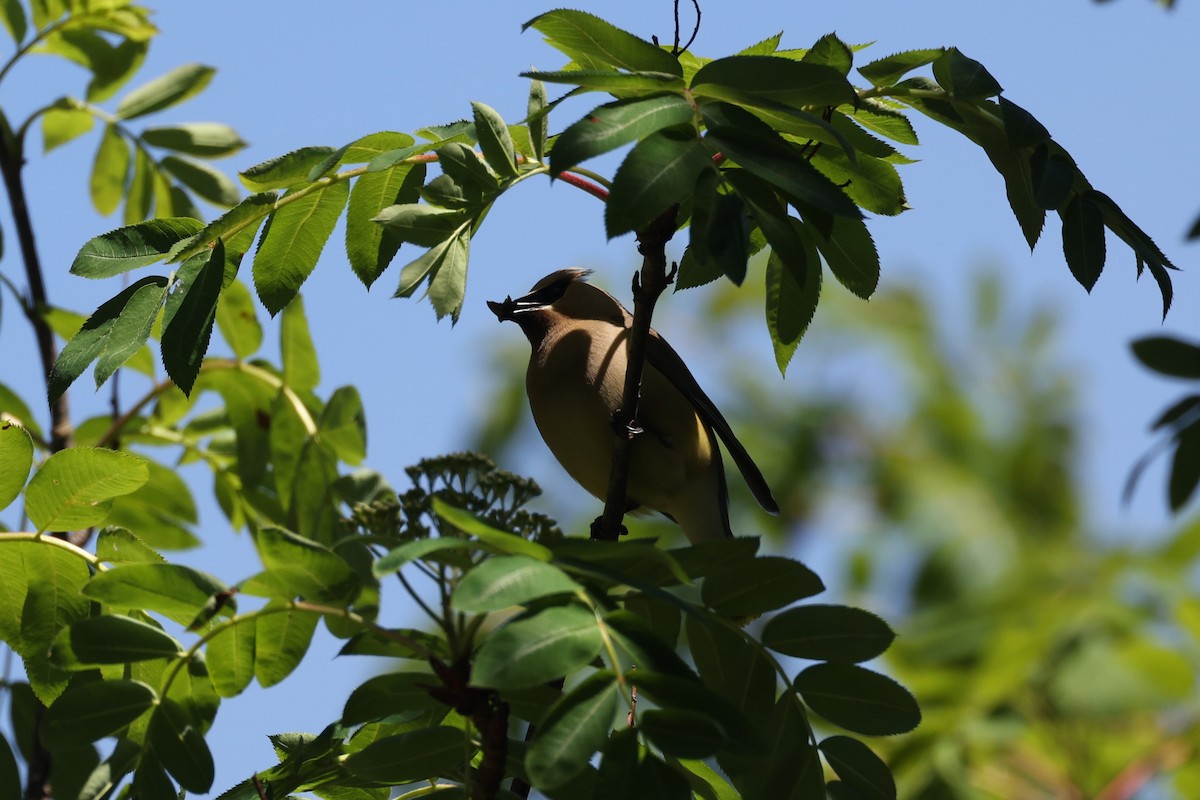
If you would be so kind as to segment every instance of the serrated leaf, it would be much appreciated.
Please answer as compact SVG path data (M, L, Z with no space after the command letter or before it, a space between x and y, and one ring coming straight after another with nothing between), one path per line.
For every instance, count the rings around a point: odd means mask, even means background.
M706 605L723 614L740 616L756 614L782 607L796 601L822 592L825 588L819 577L799 561L777 556L766 556L731 563L728 569L706 577L700 594Z
M120 313L112 322L98 355L94 372L95 384L98 389L118 369L137 353L147 341L156 318L166 299L165 280L155 278L145 281L139 281L137 290L131 293Z
M127 529L110 525L99 532L96 543L96 555L99 560L112 564L131 563L164 563L163 557L140 538Z
M82 589L84 596L118 610L143 610L159 613L180 624L187 625L210 601L213 596L228 589L223 583L210 575L179 564L155 563L124 563L98 574Z
M0 421L0 510L4 509L18 497L28 477L33 461L33 442L28 432L21 426L5 421Z
M203 223L186 217L150 220L119 228L91 239L80 249L69 270L72 274L90 278L102 278L109 277L159 261L180 241L196 233L204 227Z
M857 123L868 129L899 143L913 145L919 144L918 137L909 120L900 112L876 99L867 98L861 101L858 107L854 110L853 118Z
M115 733L138 717L154 705L155 693L151 688L139 682L124 680L101 680L75 686L58 698L47 710L40 727L40 734L46 744L56 749L88 744Z
M695 113L690 103L679 95L662 95L648 98L634 98L601 105L577 122L570 126L557 137L550 155L551 174L556 175L588 159L641 139L661 129L689 122Z
M314 268L322 250L348 200L349 190L346 182L335 182L318 191L309 193L284 205L291 192L283 198L261 240L254 259L253 276L258 296L273 317L289 303Z
M631 71L656 71L682 76L682 68L677 59L667 51L647 41L614 26L597 16L581 11L558 9L539 15L522 25L522 31L532 27L544 35L548 43L575 59L580 55L587 57L591 62L581 62L584 67L604 65Z
M1069 268L1079 283L1090 292L1099 277L1105 262L1105 230L1101 213L1084 195L1076 195L1069 203L1061 215L1063 228L1062 233L1064 254Z
M841 284L860 298L869 299L877 287L880 274L880 264L877 250L864 221L860 219L836 216L832 220L832 229L826 237L817 226L809 226L808 230L831 271Z
M750 225L743 200L735 193L719 191L719 176L714 172L702 172L694 190L688 254L680 265L680 272L676 282L677 289L699 286L725 274L735 285L740 285L745 276L749 253ZM687 263L694 259L696 269L688 269Z
M231 207L237 204L240 199L236 184L222 172L207 164L175 156L165 156L160 163L162 167L199 196L217 205Z
M573 85L584 91L605 91L621 97L630 97L665 92L678 92L684 88L682 80L673 74L661 72L622 72L602 70L564 70L562 71L531 71L520 73L522 77L549 83L555 83Z
M766 274L766 320L778 368L783 376L803 334L813 319L819 299L823 273L814 248L809 244L804 247L809 254L800 276L795 265L789 267L777 255L777 251L773 250L768 260ZM800 225L792 220L795 230L800 231Z
M501 689L516 689L536 686L567 674L590 662L599 651L602 643L599 625L593 613L577 605L550 608L510 622L489 636L477 652L472 673L472 683L477 686Z
M109 123L105 128L94 161L90 181L90 191L93 205L100 214L107 216L115 211L124 195L130 167L131 155L127 144L114 123Z
M517 175L516 159L514 146L506 124L498 112L485 104L473 101L472 106L476 135L483 155L490 167L503 178L511 178Z
M946 51L942 48L905 51L894 54L862 66L857 71L875 86L892 86L910 71L934 62Z
M833 33L822 36L801 58L802 62L826 65L836 70L844 76L849 74L853 61L853 53L850 47Z
M862 662L876 657L884 652L895 638L895 634L883 619L866 611L852 607L829 605L805 605L783 611L770 619L762 630L762 641L765 646L783 654L801 658L846 663Z
M185 261L210 249L219 238L225 242L227 253L231 253L231 243L247 239L251 241L265 218L274 210L278 195L272 192L252 195L244 199L224 214L211 222L190 239L176 246L169 254L168 261L174 263Z
M573 593L581 589L580 585L558 568L539 560L524 556L496 556L474 568L461 579L451 597L452 606L461 610L476 612L497 611L520 605L528 605L530 601L555 594Z
M910 731L920 723L921 715L916 702L909 691L892 679L857 666L824 663L808 667L796 677L795 686L808 706L827 720L848 730L866 735L892 735Z
M47 153L64 144L91 130L94 124L94 117L86 111L75 107L59 108L55 107L48 110L42 117L43 145L43 152Z
M605 208L605 224L607 237L613 238L627 232L639 230L672 206L686 198L691 192L699 175L712 166L708 151L692 131L688 134L659 131L648 136L636 145L617 169Z
M892 216L899 214L907 208L902 182L894 166L886 161L859 152L854 161L849 160L843 151L830 148L824 148L811 159L813 166L838 186L842 187L847 196L859 206L871 212Z
M793 107L834 107L844 104L854 104L857 97L853 87L839 70L825 64L803 62L772 55L735 55L713 61L703 66L692 79L691 88L694 95L707 98L735 100L750 96Z
M525 767L533 785L543 788L552 788L564 785L580 772L594 753L604 745L611 730L620 695L616 677L611 671L601 671L591 676L557 701L538 725L536 734L525 756Z
M118 105L115 115L121 119L131 119L155 112L177 104L197 94L205 88L215 73L215 69L201 64L194 63L180 66L161 76L150 81L127 94Z
M389 206L381 210L372 220L388 230L393 231L400 240L431 248L445 243L468 223L470 216L465 209L442 209L427 204L403 203Z
M955 98L965 100L977 100L998 95L1002 92L1002 87L980 63L963 55L957 48L951 47L933 61L933 74L939 85Z
M247 189L256 192L263 192L273 189L289 188L300 183L307 183L309 173L335 151L333 147L321 146L310 146L301 148L253 166L239 173L240 180Z
M357 178L350 194L346 220L346 251L351 268L368 289L390 264L402 242L402 236L375 221L381 212L390 206L416 203L419 189L425 181L426 169L424 164L397 165L389 170L365 174Z
M174 312L168 319L164 314L164 327L161 344L164 367L174 383L186 395L190 395L208 347L216 315L217 304L224 276L225 255L223 243L218 240L203 265L188 286L177 289L176 295L183 293Z
M221 123L199 122L146 128L141 135L144 142L153 146L204 158L215 158L230 155L244 148L246 144L232 127Z
M449 240L443 255L432 264L429 273L429 286L427 292L438 319L450 315L453 323L457 323L465 296L469 249L471 237L468 231L463 231Z
M26 513L39 531L60 531L73 530L99 525L106 517L113 498L133 492L148 480L149 474L144 458L131 453L100 448L74 447L54 454L37 470L26 489Z
M527 115L530 138L534 157L540 162L544 157L547 137L548 120L547 111L549 106L544 84L539 80L531 80L527 108Z

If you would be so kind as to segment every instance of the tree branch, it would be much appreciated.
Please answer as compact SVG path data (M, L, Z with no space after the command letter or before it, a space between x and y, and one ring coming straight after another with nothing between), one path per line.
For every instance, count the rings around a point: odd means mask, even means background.
M637 419L641 381L654 308L659 297L672 280L668 273L665 247L677 228L678 206L673 206L637 233L638 249L643 257L643 266L633 279L634 308L632 324L627 336L627 364L621 404L615 423L624 423L624 435L619 436L614 446L609 485L603 514L592 523L591 538L614 541L625 531L622 520L627 508L627 485L633 440L638 432Z

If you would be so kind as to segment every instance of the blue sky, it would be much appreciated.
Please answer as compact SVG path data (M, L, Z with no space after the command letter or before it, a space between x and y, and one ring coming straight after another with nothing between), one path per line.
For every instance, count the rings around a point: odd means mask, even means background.
M1110 238L1108 267L1090 297L1071 278L1059 249L1056 218L1032 256L1007 206L1000 178L974 145L922 118L914 120L923 145L907 152L922 162L901 169L912 212L870 222L883 262L882 287L916 280L931 287L951 327L961 323L975 267L997 266L1021 305L1047 298L1063 313L1065 359L1081 368L1086 431L1080 466L1097 528L1134 532L1161 528L1166 520L1162 470L1151 470L1130 509L1120 506L1120 489L1128 468L1149 443L1145 425L1180 389L1136 367L1126 345L1134 337L1162 330L1199 337L1200 294L1189 266L1198 250L1182 240L1200 208L1194 140L1200 117L1192 95L1200 11L1186 0L1171 14L1144 0L977 3L925 0L846 0L821 4L709 1L694 51L721 56L783 29L785 46L804 47L831 30L849 43L875 42L860 62L911 48L954 45L989 68L1011 99L1032 112L1073 155L1096 187L1113 197L1185 271L1176 275L1177 300L1164 328L1159 297L1151 281L1134 282L1134 257ZM192 60L217 66L218 75L203 95L146 123L216 120L233 124L252 146L220 164L230 173L304 145L339 145L376 130L410 130L467 116L473 99L486 102L512 122L523 117L528 84L516 74L529 67L556 68L563 59L519 24L553 6L529 1L446 5L377 0L336 3L212 0L204 3L164 2L154 18L162 31L136 84ZM403 465L462 447L499 367L488 355L498 337L520 337L514 328L499 328L482 301L520 292L551 270L571 264L597 268L597 281L623 295L637 259L630 237L605 242L599 203L566 186L530 181L496 207L473 244L467 303L458 326L436 322L428 304L390 298L398 274L394 268L367 294L347 267L338 229L304 292L323 370L322 393L353 381L364 395L370 434L368 463L403 486ZM265 733L317 729L337 715L347 693L375 665L334 661L327 639L296 675L268 693L254 689L223 705L210 739L217 755L217 793L273 761ZM118 290L66 274L73 255L85 240L120 223L96 216L87 199L87 177L97 139L92 134L42 159L34 151L25 175L53 302L86 313ZM57 94L83 94L83 73L49 59L29 59L0 86L0 101L11 118ZM250 572L250 546L208 503L199 531L209 544L181 560L233 581ZM0 379L37 398L32 339L10 303L0 334ZM665 0L575 3L645 37L671 35L671 4ZM92 394L88 375L71 392L76 421L107 410L108 393ZM520 468L544 483L560 486L553 457L539 446L522 455ZM8 211L4 211L5 273L22 284ZM806 354L803 345L780 391L805 392ZM591 498L568 485L553 508L590 508ZM669 298L670 313L686 316L702 297L686 292ZM551 120L558 131L588 109L585 100ZM769 342L762 336L745 341L746 350L769 361ZM689 343L659 325L687 359ZM195 472L197 498L209 491L205 475ZM126 397L139 391L131 377Z

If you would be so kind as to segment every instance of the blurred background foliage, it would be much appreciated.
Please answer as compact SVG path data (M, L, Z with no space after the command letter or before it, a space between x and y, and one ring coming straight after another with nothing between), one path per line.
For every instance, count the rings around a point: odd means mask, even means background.
M926 289L896 286L875 296L866 310L843 291L830 291L785 384L769 363L743 351L748 337L729 332L755 328L765 300L753 285L709 287L705 312L691 319L672 314L669 300L655 325L687 358L767 474L784 511L777 519L760 515L740 482L731 480L736 532L769 537L765 549L795 553L825 576L834 600L884 613L900 634L878 668L897 677L919 697L925 719L915 732L884 746L905 798L1069 798L1200 797L1200 600L1196 599L1200 519L1183 517L1173 530L1116 533L1102 520L1118 499L1100 498L1090 510L1077 476L1080 441L1088 434L1079 415L1080 376L1058 355L1054 309L1021 307L1006 296L999 270L980 270L969 302L950 315L935 309ZM542 454L523 399L524 342L506 341L495 361L499 385L474 445L503 462ZM672 525L647 518L631 526L633 535L678 536ZM593 507L577 502L575 526L585 525ZM562 497L557 485L546 496Z

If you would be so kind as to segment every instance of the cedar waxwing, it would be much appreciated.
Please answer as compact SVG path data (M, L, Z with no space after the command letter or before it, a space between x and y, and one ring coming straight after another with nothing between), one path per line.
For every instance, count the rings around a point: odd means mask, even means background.
M589 270L563 269L544 277L524 297L487 303L500 321L516 321L533 346L526 381L532 415L546 444L569 474L591 494L602 500L606 497L616 432L612 420L620 405L626 369L626 340L633 318L612 295L584 281ZM627 491L628 511L644 508L659 511L675 521L693 543L729 538L728 493L717 435L724 442L759 504L772 515L779 510L766 481L717 408L699 386L681 357L651 328L636 423L642 431L633 440Z

